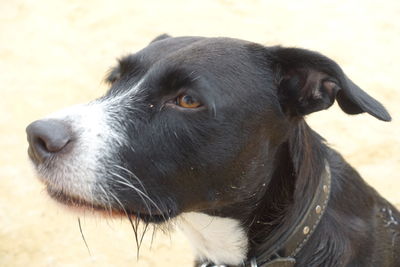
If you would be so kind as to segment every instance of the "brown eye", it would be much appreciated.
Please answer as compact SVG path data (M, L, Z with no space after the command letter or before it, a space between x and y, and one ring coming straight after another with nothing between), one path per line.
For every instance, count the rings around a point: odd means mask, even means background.
M183 95L178 96L176 100L176 105L177 105L184 108L197 108L201 106L201 103L195 98L189 95L187 95L183 94Z

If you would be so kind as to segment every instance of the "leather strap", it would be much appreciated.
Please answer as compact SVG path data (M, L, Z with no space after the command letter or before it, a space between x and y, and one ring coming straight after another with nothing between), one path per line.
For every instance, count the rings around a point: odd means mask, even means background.
M309 207L306 214L300 223L295 229L292 234L288 239L286 243L283 248L284 253L283 257L295 257L298 253L303 247L315 230L319 223L322 217L325 212L329 199L330 195L331 181L331 176L329 164L326 161L325 165L325 169L320 180L319 186Z
M272 261L266 263L262 265L255 265L255 267L292 267L294 266L296 262L295 259L291 258L279 258Z
M305 215L297 226L296 226L291 235L276 248L274 253L270 255L260 255L255 258L254 257L240 266L247 267L294 267L296 262L295 257L307 242L317 227L326 209L329 200L331 188L331 175L329 163L325 160L325 168L321 176L320 182L309 207ZM217 265L210 263L203 263L200 267L229 267L226 265ZM281 256L276 252L281 250Z

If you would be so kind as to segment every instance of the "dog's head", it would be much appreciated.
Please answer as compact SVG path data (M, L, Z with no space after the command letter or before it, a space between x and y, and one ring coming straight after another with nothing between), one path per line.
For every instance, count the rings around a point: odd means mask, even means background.
M165 35L156 39L141 51L121 59L116 67L112 69L107 79L111 89L103 96L87 104L72 107L35 122L28 126L29 154L50 195L61 202L119 213L133 214L146 221L159 222L189 211L217 212L257 200L269 185L268 174L272 172L275 153L280 144L286 140L293 123L310 113L330 107L336 99L340 106L346 113L355 114L366 112L382 120L390 120L390 116L382 106L348 79L336 63L317 53L295 48L269 47L235 39L190 37L172 38ZM233 218L242 214L224 214Z

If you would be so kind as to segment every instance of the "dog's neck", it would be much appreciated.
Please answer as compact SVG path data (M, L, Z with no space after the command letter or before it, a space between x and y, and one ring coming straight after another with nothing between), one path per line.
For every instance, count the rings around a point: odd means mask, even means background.
M252 245L249 251L250 256L272 253L277 244L288 237L299 223L304 216L313 199L318 189L322 175L324 174L325 162L328 157L327 153L327 149L321 137L309 128L305 121L301 120L290 135L287 142L281 145L280 149L277 153L275 166L277 166L274 173L272 175L270 185L263 199L262 203L253 214L256 219L249 227L249 237Z
M216 264L229 264L233 266L239 265L253 258L257 258L276 253L282 240L287 240L299 225L307 212L320 185L321 175L323 175L326 164L326 149L321 137L311 130L304 121L300 121L288 138L278 149L274 163L275 169L270 178L271 180L267 189L250 216L242 222L228 218L212 217L207 215L191 214L183 216L185 222L181 228L192 243L195 248L199 262L212 262Z

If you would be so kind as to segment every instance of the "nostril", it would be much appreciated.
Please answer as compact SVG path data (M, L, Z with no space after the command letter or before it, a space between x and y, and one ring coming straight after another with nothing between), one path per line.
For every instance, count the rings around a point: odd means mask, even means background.
M60 151L66 146L69 141L69 136L62 134L64 135L56 135L60 133L55 130L55 131L45 133L44 135L36 137L34 141L34 145L38 148L44 150L48 152L55 153Z
M48 139L47 140L42 137L38 137L34 140L34 144L38 149L53 153L59 151L68 143L61 140L57 142L54 142L54 140Z
M39 137L35 139L34 142L36 146L42 149L47 150L48 150L46 145L45 141L44 141Z
M29 146L29 156L35 161L41 162L51 155L62 151L65 146L70 142L71 138L71 132L68 126L65 122L58 120L40 120L34 122L28 126L26 130L28 138Z

